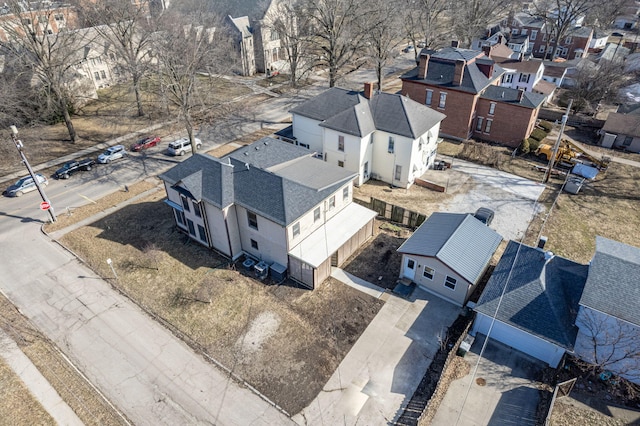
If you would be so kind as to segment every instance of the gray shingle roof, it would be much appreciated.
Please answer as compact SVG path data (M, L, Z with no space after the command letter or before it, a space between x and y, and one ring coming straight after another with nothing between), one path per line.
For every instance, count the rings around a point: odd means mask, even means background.
M397 252L436 258L444 263L468 281L475 284L480 278L494 253L502 240L499 234L469 214L435 212L398 248Z
M541 94L530 92L522 92L522 100L518 100L520 90L504 87L490 85L481 95L482 98L511 104L515 104L529 108L536 108L544 103L545 96Z
M413 139L416 139L445 118L445 115L399 94L380 93L376 94L369 101L357 92L337 88L333 88L295 108L290 112L321 121L320 126L344 133L361 137L371 133L376 129Z
M474 310L493 317L499 302L500 306L495 319L568 349L572 350L575 343L578 329L575 325L579 302L587 277L588 267L558 256L553 257L547 261L543 251L523 245L511 240L493 273ZM502 302L500 297L507 285Z
M448 47L435 52L423 50L420 55L430 54L427 70L427 75L425 79L418 79L418 66L400 77L403 79L421 81L425 83L446 88L450 88L471 93L478 93L488 86L505 72L503 68L496 64L482 52L471 50ZM464 68L463 78L460 85L454 84L455 61L464 60L466 64ZM493 72L490 79L478 68L478 64L493 64Z
M182 184L197 200L204 199L219 208L223 208L235 203L253 211L283 226L287 226L309 211L350 180L356 175L342 168L311 157L310 151L275 139L264 138L220 160L208 155L197 154L174 167L159 177L171 185ZM280 162L277 155L281 155Z
M632 246L597 236L596 241L596 250L589 268L589 273L580 304L631 323L640 326L640 311L637 304L640 299L640 249Z

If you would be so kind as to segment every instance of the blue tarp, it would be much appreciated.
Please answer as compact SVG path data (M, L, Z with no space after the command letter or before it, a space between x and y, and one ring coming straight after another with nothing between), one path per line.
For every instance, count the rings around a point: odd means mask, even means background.
M597 168L578 163L573 166L571 173L591 180L595 178L599 172Z

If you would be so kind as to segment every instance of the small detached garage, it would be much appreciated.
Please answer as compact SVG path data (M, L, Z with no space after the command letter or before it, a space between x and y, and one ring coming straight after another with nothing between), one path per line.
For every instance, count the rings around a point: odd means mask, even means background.
M583 265L542 250L510 241L474 309L477 314L471 334L480 333L545 362L552 367L557 367L565 352L573 352L578 330L575 323L579 303L588 274L588 265Z

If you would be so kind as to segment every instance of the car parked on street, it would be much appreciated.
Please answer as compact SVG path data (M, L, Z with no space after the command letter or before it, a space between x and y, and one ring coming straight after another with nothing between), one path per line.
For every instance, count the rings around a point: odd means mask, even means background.
M109 148L103 153L98 156L97 161L98 163L103 164L109 163L114 160L124 158L127 154L125 147L122 145L116 145Z
M36 185L33 180L32 176L27 176L20 179L10 186L4 191L3 195L10 197L20 197L25 193L30 192L37 189ZM40 174L36 174L36 178L39 184L43 186L47 186L48 182L47 178Z
M488 208L484 207L479 207L481 208L478 208L474 215L474 217L482 222L487 226L491 226L490 225L494 217L494 211Z
M176 156L181 156L188 152L192 152L192 146L189 137L185 137L174 141L170 143L167 150L168 154ZM200 139L196 138L195 139L196 150L201 149L202 143Z
M412 52L416 49L415 48L413 45L409 45L403 49L403 52L406 53Z
M151 137L146 137L139 140L130 146L131 151L137 152L156 146L161 141L160 137L156 136L149 136Z
M82 160L75 160L67 162L59 169L52 176L57 179L67 179L74 173L79 170L90 171L95 164L96 164L95 160L89 158Z

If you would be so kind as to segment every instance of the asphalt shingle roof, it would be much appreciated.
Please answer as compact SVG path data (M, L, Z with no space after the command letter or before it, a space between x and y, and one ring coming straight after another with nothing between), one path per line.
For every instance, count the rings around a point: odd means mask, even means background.
M290 110L290 112L296 114L316 120L320 121L324 121L358 104L362 101L361 97L358 92L350 91L343 89L334 87Z
M596 251L590 264L588 276L580 304L631 323L640 327L640 311L637 304L640 299L640 248L635 247L597 236L596 241Z
M558 256L546 260L544 251L526 246L514 241L510 241L483 292L474 310L491 317L495 314L497 320L570 350L574 347L578 329L575 325L579 301L587 279L588 267ZM504 297L499 301L504 290Z
M506 103L519 105L528 108L536 108L544 103L545 96L539 93L527 92L522 92L522 99L518 100L520 90L498 86L490 85L481 95L482 98Z
M436 258L444 263L461 276L468 281L475 284L481 277L491 258L502 240L499 234L469 214L435 212L398 248L397 252Z
M310 151L275 139L264 138L222 159L218 159L209 155L197 154L177 165L159 177L171 185L180 184L198 200L203 199L219 208L223 208L235 203L244 207L283 226L287 226L309 211L350 180L356 175L342 168L312 157Z

